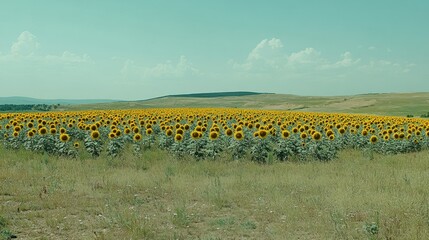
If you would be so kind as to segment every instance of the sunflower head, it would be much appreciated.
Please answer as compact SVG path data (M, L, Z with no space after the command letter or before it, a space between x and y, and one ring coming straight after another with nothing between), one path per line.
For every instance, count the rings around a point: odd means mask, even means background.
M47 134L48 131L46 127L41 127L38 132L39 132L40 135L44 135Z
M234 138L237 140L242 140L244 137L244 135L242 131L236 131L234 134Z
M66 142L69 141L70 138L68 134L64 133L60 135L60 139L62 142Z
M233 133L232 129L229 128L225 130L225 134L228 136L231 136Z
M290 136L290 132L286 130L282 131L282 135L281 133L282 138L286 139Z
M182 134L184 133L183 129L179 128L177 129L176 130L176 134L184 135Z
M118 129L115 133L117 137L121 136L122 132Z
M135 134L133 138L135 142L136 141L140 141L142 139L142 135L140 133L136 133L138 134Z
M74 142L73 146L76 148L79 148L80 145L79 142Z
M116 136L115 132L110 132L109 135L109 139L113 139L117 137Z
M179 134L176 134L175 137L175 141L178 141L179 142L183 140L183 135Z
M322 137L322 135L318 132L317 131L312 134L312 138L317 141L319 141Z
M370 138L370 142L373 144L377 142L378 141L378 137L376 135L372 135Z
M34 136L34 132L31 130L30 129L27 133L27 137L30 138Z
M210 140L216 140L219 136L218 132L216 131L211 131L209 136Z
M138 127L134 127L132 131L136 134L140 132L140 129Z
M192 139L198 139L200 136L200 132L196 131L193 131L191 134Z
M266 138L268 135L267 131L265 130L259 130L259 137L262 139Z
M167 129L166 132L167 137L168 136L172 136L173 132L171 129Z
M99 131L97 130L93 131L91 133L91 138L95 140L99 139L100 135Z

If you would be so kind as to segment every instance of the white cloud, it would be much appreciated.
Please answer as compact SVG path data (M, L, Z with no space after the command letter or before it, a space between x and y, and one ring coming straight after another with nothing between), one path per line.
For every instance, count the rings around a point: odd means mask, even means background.
M227 62L233 69L240 72L257 73L284 74L293 74L298 75L309 74L323 71L328 73L329 70L348 68L348 72L353 68L353 70L372 69L375 71L378 67L380 70L390 68L396 72L406 73L410 71L414 64L406 63L399 63L381 59L368 61L363 61L362 59L353 57L351 52L347 51L340 55L338 60L334 60L324 57L321 52L311 47L306 48L296 52L288 53L283 50L283 45L281 39L272 38L271 40L265 39L258 43L255 48L251 50L247 58L242 62L231 60ZM369 47L369 49L377 49L374 47Z
M180 56L180 57L177 63L172 63L171 61L167 61L166 63L157 64L157 65L151 68L146 68L144 71L144 77L148 77L148 78L152 77L156 78L163 77L182 77L187 74L189 74L194 75L199 73L199 70L194 67L193 64L188 61L185 56Z
M410 72L414 66L417 66L413 63L403 63L382 59L378 59L376 60L372 60L367 63L363 64L359 66L359 69L369 72L373 72L384 73L403 74Z
M12 55L15 56L26 56L33 55L40 45L38 41L37 40L36 36L31 33L27 31L25 31L21 33L17 39L12 45L10 50Z
M167 61L164 63L160 63L150 67L137 65L134 61L130 60L126 60L123 65L120 71L124 79L129 80L147 79L174 78L180 78L197 75L201 74L199 70L192 63L188 61L186 57L182 55L179 58L177 62Z
M315 63L323 61L321 58L321 53L317 51L313 48L307 48L303 50L295 53L293 53L287 57L288 63L289 64L306 64Z
M248 71L254 69L278 69L282 67L278 64L284 64L283 44L280 39L274 38L270 39L264 39L259 43L257 45L248 55L246 60L242 63L236 62L233 60L229 60L228 63L233 66L234 69L243 70Z
M18 37L16 41L12 44L10 48L10 52L2 55L0 53L0 60L8 62L35 62L43 64L59 64L82 63L88 63L92 61L88 54L84 54L80 55L69 51L65 51L61 54L57 55L53 54L42 54L36 51L40 48L40 44L37 40L37 37L28 31L23 31Z
M270 39L272 40L265 39L260 42L249 54L247 59L250 61L255 60L257 60L263 58L272 57L272 56L277 54L277 50L283 48L283 45L280 39L274 38Z
M348 52L343 53L340 60L334 63L330 63L320 67L322 68L320 69L331 69L336 68L349 67L357 64L362 60L360 59L355 59L353 58L351 53L347 51Z
M51 61L61 62L72 63L81 63L90 62L92 61L90 57L86 54L79 55L68 51L65 51L62 53L63 54L58 56L54 55L48 55L46 56L46 60Z

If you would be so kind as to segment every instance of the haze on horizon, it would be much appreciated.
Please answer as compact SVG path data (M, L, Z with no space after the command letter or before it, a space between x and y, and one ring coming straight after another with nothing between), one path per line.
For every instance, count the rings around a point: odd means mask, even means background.
M19 96L48 99L112 99L135 100L182 93L246 91L265 92L305 95L345 95L380 92L416 92L429 91L429 44L429 31L426 25L429 21L429 1L406 1L308 1L304 2L288 1L199 1L195 0L183 1L87 1L21 0L3 2L0 11L0 80L1 88L0 97Z

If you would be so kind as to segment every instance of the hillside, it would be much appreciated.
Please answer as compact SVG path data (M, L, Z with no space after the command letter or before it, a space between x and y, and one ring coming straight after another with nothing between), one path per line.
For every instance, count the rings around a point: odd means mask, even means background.
M140 101L118 102L64 106L61 110L85 110L118 109L155 108L201 107L218 107L237 108L260 109L326 112L367 113L381 115L390 115L405 116L409 114L419 116L429 111L429 93L384 93L382 94L367 94L348 96L302 96L283 94L258 94L239 96L207 97L169 96Z

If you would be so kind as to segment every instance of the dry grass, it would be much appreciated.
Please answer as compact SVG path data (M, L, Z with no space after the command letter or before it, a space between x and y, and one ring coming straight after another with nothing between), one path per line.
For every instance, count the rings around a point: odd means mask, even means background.
M344 151L338 159L328 163L275 163L268 165L258 165L247 160L237 161L217 160L213 161L175 160L165 153L157 150L150 150L139 159L129 155L117 159L97 158L66 159L35 154L23 151L15 152L0 149L0 216L6 228L21 239L367 239L429 239L429 164L427 151L405 155L387 156L375 156L375 160L370 160L357 151ZM379 232L372 234L364 229L371 226Z

